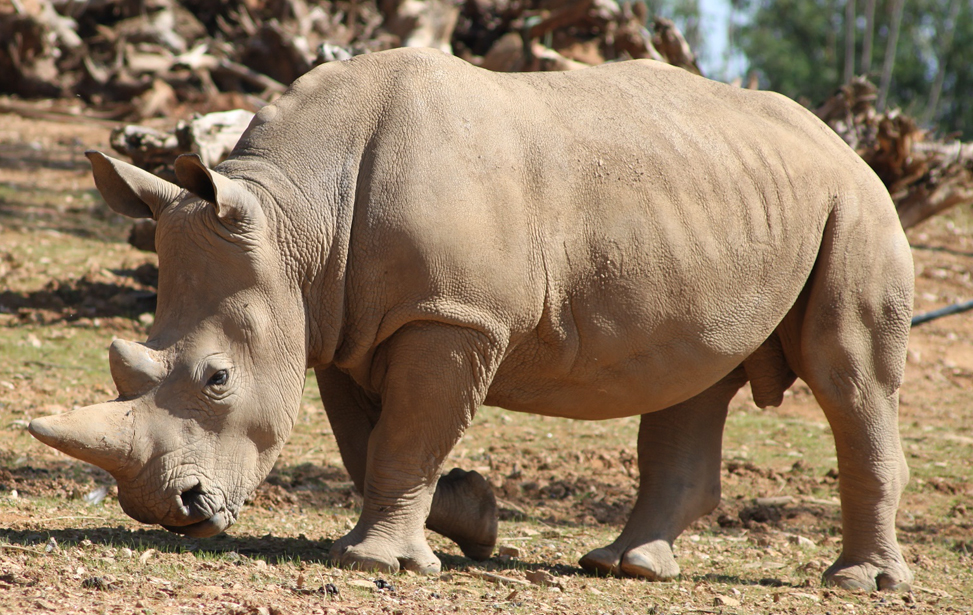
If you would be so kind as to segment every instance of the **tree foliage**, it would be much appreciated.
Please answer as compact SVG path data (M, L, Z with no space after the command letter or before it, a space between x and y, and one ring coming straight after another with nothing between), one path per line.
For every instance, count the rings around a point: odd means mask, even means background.
M888 105L900 107L910 114L937 126L940 131L962 133L966 140L973 138L973 101L969 95L973 82L973 3L966 0L876 0L869 58L862 57L867 31L866 10L870 0L858 0L855 7L854 46L846 45L846 13L848 0L748 0L737 4L747 16L739 40L750 66L761 78L762 86L815 105L831 94L843 81L847 49L854 49L854 71L879 82L893 27L895 9L901 6L902 13L889 82Z

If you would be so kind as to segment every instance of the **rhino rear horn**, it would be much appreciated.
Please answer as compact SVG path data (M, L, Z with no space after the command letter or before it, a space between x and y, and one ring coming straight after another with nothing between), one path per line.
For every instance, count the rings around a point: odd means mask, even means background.
M141 344L118 339L113 341L109 349L109 359L111 375L121 398L131 398L144 394L156 386L165 377L166 369L162 362L157 358L157 353L146 346Z
M84 153L90 161L96 186L111 209L120 214L134 218L158 218L164 208L177 199L181 191L179 187L133 165L110 157L98 151L90 150Z
M177 158L174 165L175 174L180 185L193 194L215 206L217 214L224 223L239 230L251 229L262 219L263 213L255 197L240 183L206 167L197 154L184 154Z

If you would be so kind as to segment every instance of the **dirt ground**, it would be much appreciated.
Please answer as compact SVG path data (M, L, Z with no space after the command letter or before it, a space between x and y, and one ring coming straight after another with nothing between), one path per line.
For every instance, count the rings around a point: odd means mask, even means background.
M913 476L898 513L899 539L917 579L909 594L856 593L823 588L819 576L841 550L836 461L829 427L805 385L795 384L779 410L756 410L745 388L734 401L724 443L723 504L691 527L675 544L683 575L671 583L591 577L576 566L579 555L611 541L623 525L636 493L635 418L591 424L482 409L449 464L482 472L493 484L501 504L500 550L486 563L464 559L454 545L430 533L431 543L444 562L444 574L433 579L407 574L384 577L332 568L325 559L329 546L355 523L360 500L343 468L313 381L308 384L299 423L276 467L228 533L208 539L187 539L129 520L118 507L111 476L36 443L24 429L31 418L115 397L105 350L114 337L144 339L154 308L155 259L124 244L129 223L109 212L94 190L84 149L109 151L107 125L78 119L40 120L0 114L0 613L237 614L310 613L836 613L881 612L969 613L973 608L973 313L940 319L913 329L901 402L901 431ZM973 298L973 216L968 209L937 217L910 232L917 275L916 313Z

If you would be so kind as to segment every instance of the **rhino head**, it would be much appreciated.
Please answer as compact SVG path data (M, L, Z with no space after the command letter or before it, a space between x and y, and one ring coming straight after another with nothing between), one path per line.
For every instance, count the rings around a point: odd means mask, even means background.
M156 319L145 343L114 340L109 350L111 374L118 391L117 400L31 421L29 431L39 440L70 455L105 469L117 479L119 504L133 518L191 536L203 537L221 532L235 521L245 500L269 472L292 428L302 393L307 361L305 314L299 283L291 280L254 185L226 177L204 167L196 156L181 156L175 166L180 187L97 152L88 152L98 189L113 210L131 217L153 217L158 221L159 295Z

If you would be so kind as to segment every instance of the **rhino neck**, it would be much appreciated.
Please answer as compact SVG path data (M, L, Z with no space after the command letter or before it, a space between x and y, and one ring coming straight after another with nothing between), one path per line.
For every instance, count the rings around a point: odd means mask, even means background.
M342 344L346 323L346 274L353 217L366 148L378 129L390 80L376 77L377 65L370 70L350 70L347 62L332 62L319 66L296 81L284 95L258 113L224 165L250 165L256 173L249 174L262 188L261 196L271 214L288 273L304 304L307 368L330 365Z
M259 156L248 156L245 151L216 167L220 172L245 183L260 200L271 229L270 241L277 246L290 291L281 314L292 313L293 303L300 302L304 317L302 322L279 323L286 329L291 326L300 327L304 331L292 331L292 335L304 335L308 368L330 364L341 341L340 337L343 326L345 277L357 168L323 172L334 177L302 177L286 170L285 166L268 160L264 152ZM326 192L314 186L337 187L333 192Z

